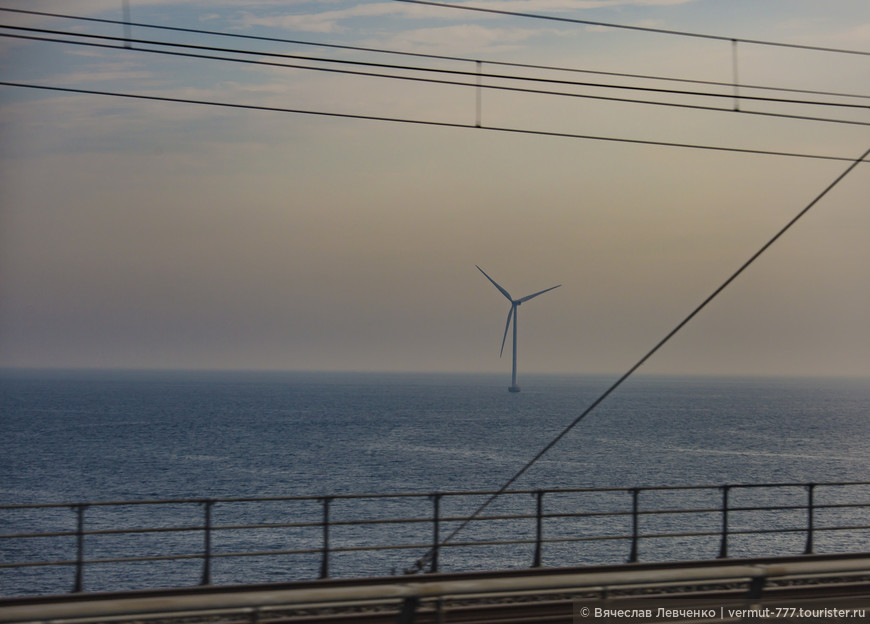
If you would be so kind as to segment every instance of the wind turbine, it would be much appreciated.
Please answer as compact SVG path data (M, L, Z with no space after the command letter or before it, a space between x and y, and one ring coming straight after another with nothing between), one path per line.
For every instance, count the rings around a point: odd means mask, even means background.
M508 330L513 319L513 345L512 368L512 383L508 390L511 392L520 392L520 388L517 384L517 308L523 303L544 293L559 287L561 285L554 286L519 299L513 299L506 289L501 286L485 272L480 267L476 265L478 269L511 303L500 353L500 357L502 356L507 336Z

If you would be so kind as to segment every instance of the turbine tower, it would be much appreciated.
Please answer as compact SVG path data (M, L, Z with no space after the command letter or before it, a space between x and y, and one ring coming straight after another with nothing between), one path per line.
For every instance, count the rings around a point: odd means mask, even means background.
M544 293L559 287L561 284L518 299L513 299L506 289L501 286L485 272L480 267L476 265L478 269L511 303L500 353L500 357L502 356L508 332L513 319L513 343L512 366L512 382L509 391L514 393L520 392L520 388L517 384L517 309L522 303L527 301Z

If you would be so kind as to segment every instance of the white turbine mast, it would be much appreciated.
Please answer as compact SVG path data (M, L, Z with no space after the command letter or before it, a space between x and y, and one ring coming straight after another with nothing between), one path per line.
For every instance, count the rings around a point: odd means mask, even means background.
M476 264L478 269L508 300L512 304L508 315L500 353L500 357L502 356L508 332L513 320L513 342L512 365L512 382L509 391L514 393L520 392L520 388L517 384L517 309L522 303L549 291L559 287L561 284L543 290L527 296L517 299L513 299L507 290L500 285Z

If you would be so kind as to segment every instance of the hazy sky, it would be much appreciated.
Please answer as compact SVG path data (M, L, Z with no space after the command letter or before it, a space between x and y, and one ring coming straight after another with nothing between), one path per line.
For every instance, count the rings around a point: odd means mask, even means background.
M563 284L519 309L519 359L522 372L609 373L625 371L850 164L842 161L689 149L499 131L212 107L0 86L0 366L428 371L503 371L509 375L510 357L497 357L509 304L475 268L477 263L516 297ZM138 51L0 38L0 81L339 113L475 125L479 93L483 126L857 158L870 146L869 110L742 100L740 110L856 121L861 125L505 91L161 55ZM577 81L733 94L727 86L504 67L496 61L730 83L734 78L732 43L382 1L129 0L132 21L222 32L480 59L483 71ZM642 369L654 373L870 375L870 164L862 164ZM476 6L741 38L870 51L870 3L864 0L476 0ZM870 57L738 43L737 74L741 84L825 92L739 90L744 95L868 105ZM474 72L477 64L133 28L133 38ZM0 0L0 6L122 20L121 0ZM524 88L733 108L732 99L527 82ZM0 13L1 24L119 37L122 25ZM440 79L475 83L475 77L439 75ZM483 84L518 84L486 77ZM356 71L392 71L355 65Z

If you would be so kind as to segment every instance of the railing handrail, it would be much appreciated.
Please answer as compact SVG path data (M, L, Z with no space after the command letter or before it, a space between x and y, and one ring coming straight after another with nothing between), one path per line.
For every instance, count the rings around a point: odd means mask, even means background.
M337 500L398 498L427 498L437 494L439 496L490 496L494 494L507 495L525 494L533 495L539 492L550 494L561 493L593 493L630 492L634 490L651 491L711 490L726 487L733 489L805 487L812 485L821 487L870 485L870 481L831 481L827 482L793 482L717 484L695 485L661 485L602 487L512 489L503 491L499 490L468 490L413 492L306 495L251 497L205 497L166 499L138 499L107 501L0 504L0 510L52 508L66 508L82 505L90 507L115 506L222 503L260 502L321 501L326 498Z
M832 524L828 517L820 527L816 523L819 510L870 509L870 492L862 490L859 501L848 491L849 498L817 503L816 493L823 488L870 486L870 480L815 483L786 482L725 485L695 485L604 488L564 488L508 490L503 496L528 495L530 501L520 508L471 518L460 513L444 514L441 504L444 497L475 497L492 495L493 491L379 494L352 494L328 496L203 498L63 503L0 505L0 511L72 509L76 514L75 530L32 531L0 534L0 541L32 539L75 539L76 555L51 561L35 560L0 562L0 570L30 567L75 566L74 592L84 591L84 567L96 564L193 560L203 561L201 585L211 584L212 561L232 557L320 555L320 579L330 576L330 554L418 549L438 551L442 548L475 548L483 546L535 545L532 567L541 566L543 545L630 541L629 563L639 560L638 544L643 540L719 537L719 558L728 557L729 538L736 536L783 534L806 534L804 554L814 553L814 534L825 532L870 530L870 517L853 517L842 524ZM90 508L125 507L131 505L201 505L200 524L187 518L183 526L86 526L87 513ZM104 536L202 533L201 547L192 548L189 539L183 547L186 552L147 554L108 552L95 557L85 557L85 543ZM217 523L213 521L214 507L225 503L318 502L319 507L311 507L304 512L311 517L294 522L255 522ZM213 551L213 534L220 532L281 529L319 529L319 547L316 535L297 545L279 543L277 548ZM336 500L400 500L412 498L418 501L430 500L431 514L388 516L380 514L342 516L331 509ZM391 543L372 537L335 540L331 533L345 528L432 524L432 541L421 543L418 535L412 543L390 534ZM467 540L440 541L441 529L445 524L473 521L473 526L488 526L493 522L527 522L516 535L516 529L481 540L470 535ZM802 499L773 499L766 503L750 501L735 505L733 491L751 488L777 490L802 489ZM662 506L647 504L650 496L670 491L713 491L715 498ZM561 509L545 509L544 503L559 494L617 494L617 498L596 501L594 511L565 508L566 504L578 504L584 499L557 499ZM616 530L577 534L570 522L593 518L630 519L630 529L620 524ZM789 513L786 523L756 526L734 523L733 514L755 513ZM668 516L679 519L708 515L708 527L695 524L642 529L640 520ZM544 536L544 527L558 527L561 534ZM431 571L438 571L438 556L430 564Z
M82 531L80 535L89 536L158 533L193 532L203 531L203 526L191 525L187 526L154 527L115 529L95 529ZM214 531L295 528L313 528L322 526L322 522L305 522L301 523L278 523L235 525L215 525L210 528ZM432 523L432 517L419 517L415 518L397 518L365 520L330 521L331 527L397 524ZM567 513L550 512L540 515L542 519L606 517L631 516L633 511L615 511L609 512ZM641 510L636 513L643 516L702 514L721 513L721 508L709 507L690 509ZM55 537L74 537L80 534L76 531L57 531L53 532L10 533L0 534L0 539L44 538ZM730 512L755 511L766 511L805 510L807 505L771 505L773 506L729 507ZM535 513L477 516L471 520L477 522L500 520L532 520L538 517ZM870 507L869 502L828 505L816 505L814 509L837 508L861 508ZM468 516L446 516L439 519L443 522L460 522L466 520ZM856 529L865 527L851 526L842 528ZM748 532L761 533L765 530L759 529ZM773 529L774 532L783 532L787 529ZM826 527L815 527L816 530L822 530ZM685 536L681 534L668 534L675 536ZM835 530L841 527L827 527ZM805 530L804 526L795 530Z

